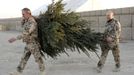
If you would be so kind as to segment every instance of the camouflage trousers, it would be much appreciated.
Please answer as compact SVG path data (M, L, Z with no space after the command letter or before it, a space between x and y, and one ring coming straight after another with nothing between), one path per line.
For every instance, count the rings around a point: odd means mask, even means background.
M120 68L120 57L119 52L120 54L119 48L119 44L116 45L111 48L107 46L101 45L101 49L102 51L100 59L97 66L100 68L102 68L104 65L109 51L111 50L114 58L116 68Z
M19 72L23 72L24 69L26 65L29 58L30 58L31 54L34 56L36 62L38 63L40 71L44 71L45 69L44 64L41 53L40 53L39 49L39 45L35 42L34 43L30 43L26 45L23 55L19 64L17 68L18 73Z

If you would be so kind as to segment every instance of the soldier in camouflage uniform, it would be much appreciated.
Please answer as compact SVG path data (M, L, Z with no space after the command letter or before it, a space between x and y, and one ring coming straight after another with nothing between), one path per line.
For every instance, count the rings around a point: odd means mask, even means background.
M26 8L25 7L22 11L23 18L24 18L22 22L23 31L22 35L17 36L17 38L12 38L8 41L11 43L17 40L21 40L22 39L26 44L23 56L21 59L19 66L17 68L17 72L12 73L11 75L20 75L23 71L28 60L30 57L32 53L34 57L36 62L38 63L40 71L40 75L45 75L44 72L45 69L43 60L39 49L40 47L37 36L38 36L37 29L37 24L33 17L32 17L30 9Z
M108 21L106 23L103 39L102 43L100 44L102 52L100 59L97 66L97 71L100 72L101 72L103 66L104 66L106 58L108 54L109 50L112 50L112 54L113 54L116 65L115 63L115 67L116 66L114 70L112 71L116 71L116 72L120 70L120 58L119 51L120 53L119 48L119 41L121 30L121 26L119 22L120 21L117 21L114 17L114 13L112 11L108 11L110 12L107 12L107 17Z

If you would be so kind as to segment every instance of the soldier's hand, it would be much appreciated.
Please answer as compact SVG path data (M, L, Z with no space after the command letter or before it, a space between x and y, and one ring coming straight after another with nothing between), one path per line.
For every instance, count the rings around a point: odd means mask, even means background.
M23 32L23 35L29 35L29 33L27 32Z
M109 43L113 41L114 40L110 37L107 37L107 42L109 42Z
M16 41L16 38L12 38L7 41L10 43L12 43Z

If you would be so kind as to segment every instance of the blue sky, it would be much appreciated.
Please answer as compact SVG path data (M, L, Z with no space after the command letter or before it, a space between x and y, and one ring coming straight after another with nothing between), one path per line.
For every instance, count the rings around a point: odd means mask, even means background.
M51 3L51 0L1 0L0 5L0 18L7 18L20 17L21 15L21 9L25 7L27 7L31 9L33 11L37 9L43 5L46 4ZM134 6L134 0L92 0L98 2L97 4L99 4L100 8L98 9L103 9L114 8L118 8L125 7Z

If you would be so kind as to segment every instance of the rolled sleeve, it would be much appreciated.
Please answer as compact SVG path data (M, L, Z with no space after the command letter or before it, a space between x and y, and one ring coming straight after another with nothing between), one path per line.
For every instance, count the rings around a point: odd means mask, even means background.
M111 32L112 33L108 36L114 39L119 39L120 38L121 30L121 25L118 21L116 24L115 22L115 26Z
M34 19L30 19L29 23L30 21L30 25L29 34L30 34L35 31L37 24Z

